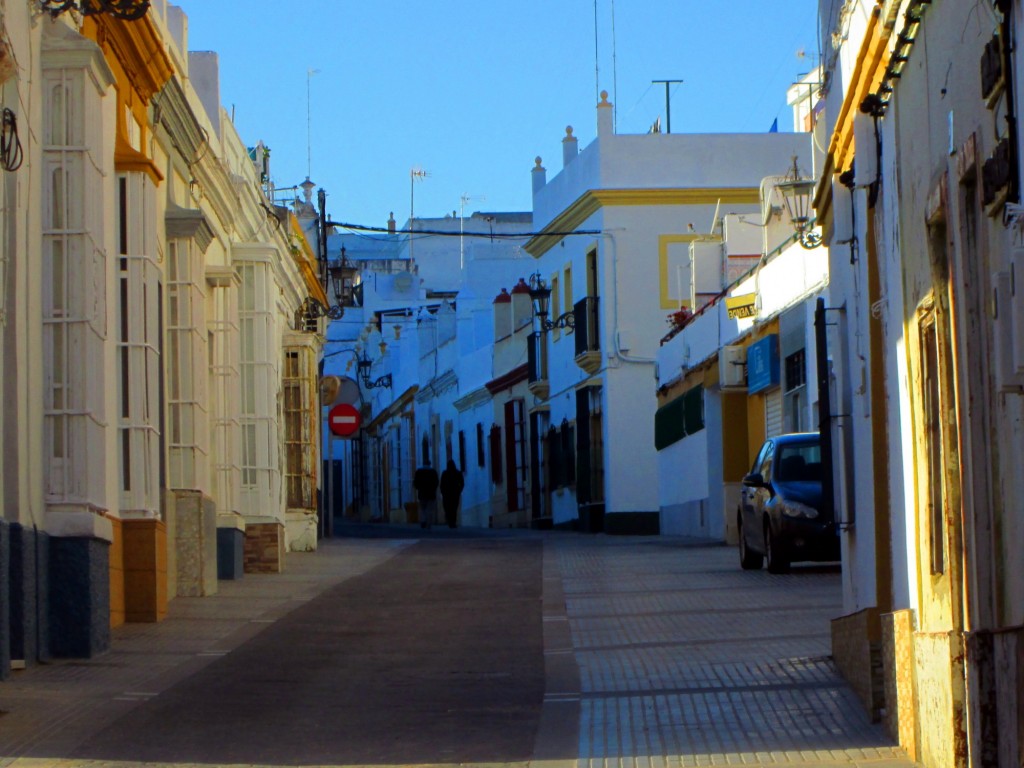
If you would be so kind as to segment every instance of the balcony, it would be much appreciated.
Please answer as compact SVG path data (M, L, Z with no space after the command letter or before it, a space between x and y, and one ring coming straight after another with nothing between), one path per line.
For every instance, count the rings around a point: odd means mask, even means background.
M573 308L574 322L575 362L578 366L589 374L595 373L601 367L601 357L598 320L599 297L586 297L575 304Z
M542 400L547 399L549 392L547 356L547 347L544 334L540 332L534 332L527 338L528 352L528 389L533 395Z

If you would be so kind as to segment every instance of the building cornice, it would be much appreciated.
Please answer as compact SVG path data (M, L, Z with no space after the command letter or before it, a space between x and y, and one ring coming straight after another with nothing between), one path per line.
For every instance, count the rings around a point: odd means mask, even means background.
M197 119L180 84L176 78L171 78L152 101L154 130L163 129L170 143L180 154L182 160L188 165L192 164L207 140L204 130Z
M754 187L697 187L693 188L653 188L588 190L525 244L524 249L537 259L560 242L567 232L571 232L582 225L591 216L602 208L630 206L701 205L714 205L720 202L727 205L744 204L758 204L760 200L759 188Z
M119 133L115 140L115 151L114 155L115 169L119 172L135 172L144 173L150 177L154 184L158 184L163 181L164 175L153 160L132 147L128 143Z
M306 348L318 354L322 350L323 344L323 338L319 334L292 330L286 330L282 336L282 346L286 348L293 347Z
M188 209L169 203L165 218L166 235L168 239L183 238L194 240L201 253L205 253L214 238L214 233L202 211L194 209Z
M890 54L887 35L880 20L880 9L876 6L872 11L850 80L834 126L822 173L815 191L814 206L819 224L830 218L832 180L834 175L843 173L851 166L856 148L854 144L854 123L853 119L865 97L876 89L882 78L889 61Z
M449 369L440 375L434 378L420 389L416 397L417 402L422 403L426 402L434 398L448 390L458 386L458 376L454 370Z
M64 24L52 20L46 25L42 39L42 70L57 69L85 69L97 92L103 94L116 83L116 79L99 46L93 41L79 35Z
M326 306L330 303L325 290L320 280L317 268L317 260L306 236L294 214L289 213L288 218L291 230L291 240L289 249L310 295L314 297Z
M233 220L230 198L223 190L230 189L226 173L221 164L214 159L210 161L205 159L212 154L208 134L199 121L178 78L172 78L154 98L152 104L154 130L166 146L172 164L179 169L190 185L196 183L211 212L225 228L229 228Z
M488 391L493 395L511 388L517 384L528 379L528 368L527 364L523 364L498 377L495 378L485 384Z
M402 393L376 416L372 420L368 422L364 428L368 431L374 431L381 425L392 418L401 415L402 411L412 402L419 390L419 385L413 385Z
M134 90L146 104L161 90L174 73L174 68L155 25L148 15L133 22L126 22L104 14L86 16L82 31L84 35L93 39L106 52L110 52L122 66Z
M488 402L492 400L491 392L485 386L475 389L462 397L454 401L455 408L461 413L465 412L477 406Z
M237 271L232 266L212 265L208 264L205 269L205 278L208 285L212 287L225 288L237 287L241 284L241 279Z

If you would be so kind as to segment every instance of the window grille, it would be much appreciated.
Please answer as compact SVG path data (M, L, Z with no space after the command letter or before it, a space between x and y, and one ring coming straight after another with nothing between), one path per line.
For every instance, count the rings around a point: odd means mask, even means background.
M176 239L169 242L166 268L167 292L167 375L169 484L171 488L192 488L208 491L209 441L207 383L207 344L205 280L202 276L202 260L200 251L190 239Z
M218 512L227 514L239 512L241 474L240 379L240 330L238 321L237 290L236 286L219 286L213 289L213 313L209 325L209 363L212 386L211 401L213 432L211 455L214 471L212 492L216 502Z
M787 430L793 432L803 431L807 428L808 416L805 412L806 372L805 349L800 349L786 357L784 363L784 416Z
M155 258L156 245L152 224L155 219L155 194L151 183L144 173L128 173L119 177L118 222L120 236L118 281L120 293L118 339L121 506L122 510L152 516L159 516L161 486L160 443L162 308L161 274Z
M103 189L104 185L104 160L94 149L103 146L101 96L81 69L54 68L44 57L43 65L42 192L42 296L43 414L44 490L47 503L103 508L113 505L106 497L105 426L108 417L104 402L109 373L94 361L102 360L107 332L107 258L103 249L104 233Z
M285 485L287 507L313 510L316 506L316 492L315 451L317 398L316 385L316 362L312 349L305 346L294 346L285 348L283 385L284 399Z
M238 269L241 279L239 307L240 340L241 344L240 367L242 389L241 394L240 423L242 436L241 470L242 500L249 514L273 515L277 511L273 505L278 496L280 480L278 454L277 425L278 344L274 336L273 309L273 285L270 264L262 261L242 262Z
M505 451L507 480L506 491L509 512L525 509L525 502L527 475L527 466L526 449L527 451L525 412L524 403L520 398L506 403L504 407L505 425Z

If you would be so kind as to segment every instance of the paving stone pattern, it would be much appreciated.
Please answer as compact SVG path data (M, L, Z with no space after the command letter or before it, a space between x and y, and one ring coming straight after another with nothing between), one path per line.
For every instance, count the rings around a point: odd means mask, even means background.
M787 576L740 570L734 549L666 537L615 537L565 533L462 531L450 533L449 550L427 548L421 562L448 575L440 583L449 589L468 578L443 566L465 556L458 538L523 538L543 540L543 645L546 682L532 767L537 768L656 768L713 765L908 767L914 765L868 717L831 662L829 620L841 613L839 569L797 565ZM415 541L448 538L449 532L421 532L418 527L378 526L364 535L384 541L350 538L328 541L316 555L288 555L286 572L222 583L218 596L173 600L165 623L127 625L114 631L112 652L90 661L64 661L19 672L0 685L0 768L134 768L142 762L96 751L83 753L81 746L160 709L216 669L231 665L303 616L343 584L359 585L402 566L408 571ZM390 757L379 749L374 764L462 766L482 754L511 757L514 751L497 749L487 727L471 733L439 726L409 731L431 748L408 744L396 731ZM446 680L446 692L482 679L487 695L537 675L536 652L522 656L517 669L475 669L463 662ZM316 764L308 733L296 733L295 752L278 764ZM379 670L376 686L412 684L409 678ZM188 758L171 763L149 755L148 768L199 766ZM494 699L494 714L508 722L503 700ZM523 609L521 595L507 605L510 614ZM364 605L367 617L388 607ZM478 753L454 757L474 743ZM494 588L495 606L508 598ZM336 699L334 690L321 692L324 701ZM228 764L207 758L205 768ZM531 719L523 708L521 732ZM443 645L429 641L432 655Z
M829 619L841 613L838 567L796 566L791 574L777 576L740 570L733 548L695 547L662 538L597 542L568 538L555 544L574 650L580 673L579 766L836 765L913 766L877 725L872 725L829 658Z

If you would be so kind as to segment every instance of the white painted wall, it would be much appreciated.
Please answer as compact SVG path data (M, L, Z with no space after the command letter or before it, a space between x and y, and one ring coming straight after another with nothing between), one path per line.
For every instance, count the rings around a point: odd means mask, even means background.
M808 409L809 424L817 425L817 414L809 410L817 401L816 363L813 318L815 299L828 289L828 254L825 248L809 250L797 244L791 244L765 261L753 272L731 287L729 296L756 293L759 297L759 315L755 318L729 319L724 300L706 307L679 333L658 349L657 356L657 386L671 385L692 369L718 357L722 346L739 343L758 324L764 323L786 312L804 312L804 343L807 377L804 408ZM719 388L705 389L705 429L657 452L658 498L663 532L726 540L734 510L729 500L734 494L723 486L722 445L730 437L723 433ZM690 475L695 470L702 476L703 482L695 482Z

